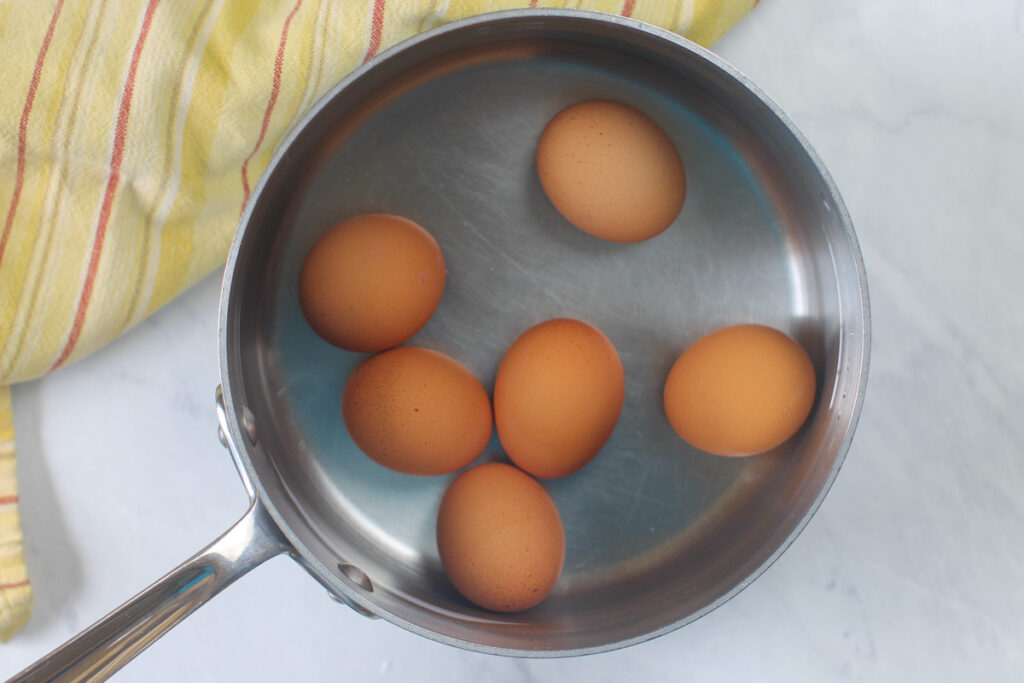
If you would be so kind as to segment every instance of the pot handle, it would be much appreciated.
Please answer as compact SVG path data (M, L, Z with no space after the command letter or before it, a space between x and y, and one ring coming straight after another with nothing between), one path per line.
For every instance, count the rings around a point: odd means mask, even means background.
M227 532L152 585L76 636L12 678L12 682L105 680L174 626L238 578L265 561L288 550L288 545L257 498L242 518Z

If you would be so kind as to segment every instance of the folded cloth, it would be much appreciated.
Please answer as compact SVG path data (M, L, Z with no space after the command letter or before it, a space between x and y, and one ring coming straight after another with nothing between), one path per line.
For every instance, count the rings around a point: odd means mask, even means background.
M0 390L0 642L5 642L24 625L31 613L32 592L22 552L22 541L17 504L18 498L15 472L14 433L11 411L9 387L3 386Z
M430 27L485 11L533 6L566 6L611 12L658 24L705 45L720 37L758 0L580 0L576 2L445 0L20 0L0 3L0 34L4 48L0 77L7 94L0 99L0 203L0 286L0 640L6 640L29 618L32 596L21 551L9 384L32 379L88 355L146 317L223 262L242 207L279 141L308 107L351 70L385 48Z

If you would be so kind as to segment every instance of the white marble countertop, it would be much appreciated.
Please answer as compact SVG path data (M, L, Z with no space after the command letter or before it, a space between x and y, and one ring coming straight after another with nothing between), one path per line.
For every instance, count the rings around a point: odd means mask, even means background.
M846 199L861 241L871 289L873 332L871 375L859 429L842 471L820 511L785 555L747 590L718 610L680 631L622 651L570 660L523 661L462 652L358 616L328 599L323 589L287 558L272 560L204 607L128 666L119 681L327 680L381 681L679 681L1020 681L1024 672L1024 357L1024 77L1024 1L767 0L715 49L753 79L790 114L822 156ZM94 621L223 531L245 510L245 495L229 458L217 442L212 393L218 382L216 324L219 274L215 274L111 346L72 367L14 390L26 553L37 592L36 615L18 638L0 648L0 675L12 674Z

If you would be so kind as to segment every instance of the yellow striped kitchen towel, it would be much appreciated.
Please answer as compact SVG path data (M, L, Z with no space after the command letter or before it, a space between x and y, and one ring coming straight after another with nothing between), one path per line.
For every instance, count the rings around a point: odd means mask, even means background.
M18 500L15 467L14 438L9 387L1 386L0 391L0 642L6 642L29 618L32 593L22 552L20 527L17 504Z
M0 251L0 639L6 640L29 618L32 597L21 552L9 384L34 378L88 355L160 307L222 263L244 202L279 141L300 115L346 73L385 48L429 27L485 11L533 6L567 6L615 13L658 24L706 45L718 38L755 4L756 0L579 0L575 2L448 0L10 0L0 3L0 33L4 55L0 62Z

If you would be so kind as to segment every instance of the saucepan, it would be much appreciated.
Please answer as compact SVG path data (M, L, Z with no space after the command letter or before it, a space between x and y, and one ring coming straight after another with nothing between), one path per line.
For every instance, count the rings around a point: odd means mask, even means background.
M676 630L725 602L760 575L789 545L824 499L850 444L862 401L868 367L869 315L865 273L851 222L834 183L809 145L781 110L746 78L714 54L671 33L633 20L576 11L532 10L488 14L447 25L412 38L356 70L313 107L281 144L244 210L228 259L222 288L219 337L222 383L216 394L220 432L252 501L236 526L146 590L18 676L23 681L107 676L236 579L272 556L289 554L338 601L366 617L380 618L442 643L485 653L533 657L576 656L624 647ZM442 303L413 341L464 362L490 388L503 352L520 333L545 318L577 317L599 326L618 349L626 374L626 404L612 437L591 464L572 476L543 482L561 513L567 542L564 569L550 597L527 612L500 615L471 605L452 588L439 562L434 529L439 500L452 477L413 477L385 470L360 453L344 429L339 407L344 378L367 356L338 350L317 337L304 320L297 299L298 270L315 240L341 219L372 212L399 214L428 228L443 250L449 274ZM630 245L600 241L571 226L546 199L535 170L536 141L548 120L565 106L586 99L616 99L644 111L666 129L687 165L689 197L676 223L656 238ZM771 325L796 338L811 355L818 381L815 407L799 434L770 453L727 459L698 451L674 434L664 415L660 393L672 362L687 345L718 327L745 321ZM503 459L496 438L481 459Z

